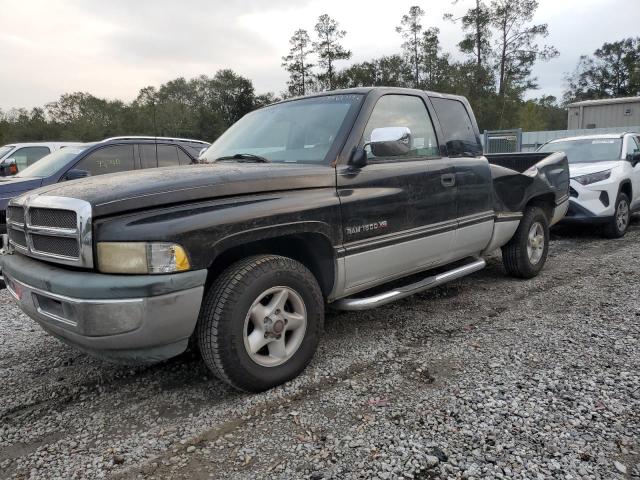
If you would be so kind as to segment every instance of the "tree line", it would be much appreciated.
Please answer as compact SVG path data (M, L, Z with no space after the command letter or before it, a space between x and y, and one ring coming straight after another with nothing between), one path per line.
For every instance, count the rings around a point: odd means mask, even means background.
M396 30L402 42L398 53L351 65L341 70L336 70L335 61L349 59L352 53L340 44L347 33L340 28L338 22L323 14L315 25L313 39L305 29L297 29L290 40L290 53L283 58L283 66L289 73L287 94L294 96L328 89L375 85L407 87L464 95L470 100L481 128L492 129L514 127L529 129L548 129L563 128L566 121L564 112L553 97L545 96L534 100L524 101L525 93L537 87L536 79L530 74L537 61L548 61L560 54L553 46L541 45L540 41L549 35L547 24L533 24L533 17L538 7L538 0L467 0L467 9L459 16L445 14L445 20L458 24L464 36L456 46L463 60L454 60L451 53L443 51L439 37L440 31L436 26L424 27L425 18L430 18L421 6L412 6L399 20Z
M549 33L547 24L537 24L532 21L539 4L537 0L454 0L453 4L466 4L461 15L446 14L444 19L459 26L463 37L456 46L458 59L441 47L438 27L424 25L430 17L421 6L413 6L395 22L400 47L397 53L345 66L353 53L343 45L347 34L337 20L326 14L320 16L310 32L304 28L297 28L291 37L289 52L282 57L282 66L288 73L287 89L278 95L274 93L256 94L252 81L228 69L220 70L212 76L203 75L189 80L181 77L156 87L150 86L141 89L133 101L108 100L83 92L64 94L56 101L41 107L0 112L0 143L60 139L90 141L117 135L145 135L189 137L213 141L233 123L251 110L283 98L336 89L364 86L391 86L415 88L465 95L470 101L481 129L522 128L526 130L566 129L566 114L563 105L574 100L640 95L640 37L605 43L591 55L581 56L574 72L566 75L567 88L561 100L549 95L527 100L527 94L539 86L531 71L537 62L551 60L559 55L557 48L542 43Z
M130 103L99 98L89 93L81 92L64 94L56 101L29 111L25 109L14 109L5 113L0 112L0 144L16 141L67 140L93 141L112 136L127 135L173 136L200 139L213 140L222 134L229 126L251 110L272 102L276 99L272 94L256 95L251 81L229 70L220 70L212 78L204 75L188 80L181 78L169 81L157 88L151 86L142 88L136 98Z

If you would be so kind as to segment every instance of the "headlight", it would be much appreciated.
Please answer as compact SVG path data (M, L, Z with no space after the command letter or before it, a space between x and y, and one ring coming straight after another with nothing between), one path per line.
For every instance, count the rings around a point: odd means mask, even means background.
M574 180L583 185L586 185L602 181L610 178L611 173L611 169L599 172L573 177L573 181Z
M188 257L185 251L180 245L169 243L125 242L99 242L97 246L98 268L101 273L136 274L156 274L186 271L191 268Z

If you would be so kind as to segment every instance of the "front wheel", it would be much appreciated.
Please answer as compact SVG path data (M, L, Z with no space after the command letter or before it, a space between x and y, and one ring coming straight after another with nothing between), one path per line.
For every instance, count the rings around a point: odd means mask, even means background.
M528 207L525 211L522 219L513 237L502 249L503 263L508 274L515 277L526 279L536 277L545 264L548 252L549 240L549 225L547 217L543 210L537 207Z
M613 218L605 225L603 233L608 238L622 238L626 233L630 223L631 214L629 198L626 194L621 192L616 199L615 212Z
M323 326L324 312L323 298L315 277L304 265L290 258L272 255L262 255L247 258L232 265L216 280L206 295L201 311L196 333L199 347L204 362L215 375L239 390L254 392L266 390L294 378L305 369L315 353Z

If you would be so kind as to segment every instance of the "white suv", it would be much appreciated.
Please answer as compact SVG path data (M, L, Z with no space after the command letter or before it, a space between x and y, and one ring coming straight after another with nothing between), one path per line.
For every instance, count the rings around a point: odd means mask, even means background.
M570 207L562 223L585 223L602 224L606 237L619 238L625 234L629 225L631 214L640 209L640 135L636 133L621 133L573 137L554 140L543 145L537 151L546 152L562 151L567 155L570 169Z
M0 176L13 175L36 162L43 157L48 154L65 147L80 144L77 142L31 142L29 143L16 143L0 146Z

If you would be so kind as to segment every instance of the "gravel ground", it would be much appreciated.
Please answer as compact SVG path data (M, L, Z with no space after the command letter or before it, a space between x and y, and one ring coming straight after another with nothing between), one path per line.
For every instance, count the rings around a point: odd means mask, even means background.
M326 334L313 363L302 376L286 385L259 395L238 394L211 376L193 353L144 369L116 366L95 360L49 337L12 304L5 290L0 294L0 478L171 478L183 479L233 478L416 478L564 478L640 479L640 225L636 220L626 238L610 242L586 231L565 232L555 236L546 268L538 278L523 282L505 277L499 259L491 259L488 268L462 280L379 309L360 313L329 313L326 322Z

